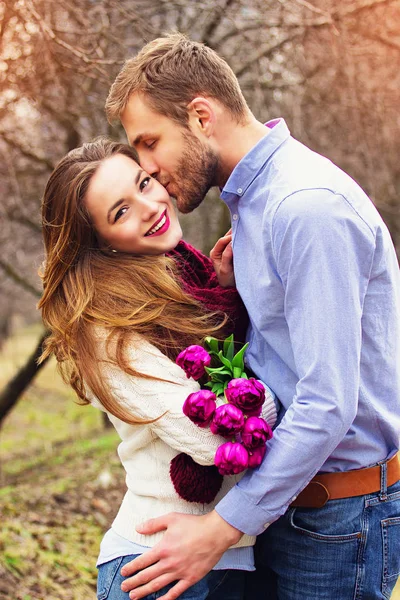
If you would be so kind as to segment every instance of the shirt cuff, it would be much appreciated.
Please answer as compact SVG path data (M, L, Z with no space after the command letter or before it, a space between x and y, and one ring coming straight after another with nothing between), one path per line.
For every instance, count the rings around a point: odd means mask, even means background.
M281 515L273 516L269 512L264 510L260 505L256 505L250 501L247 495L236 485L218 504L215 509L222 518L231 525L240 531L249 535L258 535L264 532L272 522L276 520ZM282 514L287 510L284 507Z

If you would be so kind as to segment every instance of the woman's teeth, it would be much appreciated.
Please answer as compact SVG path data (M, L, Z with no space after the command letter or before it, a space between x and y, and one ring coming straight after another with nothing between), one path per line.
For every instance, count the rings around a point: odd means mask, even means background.
M164 215L156 226L151 229L146 235L151 235L157 232L166 222L166 214L164 214Z

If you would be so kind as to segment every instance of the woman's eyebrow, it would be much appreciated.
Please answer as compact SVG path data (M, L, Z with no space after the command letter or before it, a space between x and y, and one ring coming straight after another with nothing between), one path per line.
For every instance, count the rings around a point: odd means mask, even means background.
M115 208L116 208L124 202L124 200L125 199L121 198L112 205L109 209L107 213L107 220L109 224L110 222L110 220L111 214Z
M113 211L125 201L124 198L121 198L112 205L109 209L107 213L107 220L109 224L110 222L110 218ZM136 186L139 182L141 177L144 172L144 170L143 169L139 169L137 174L135 178L135 184Z

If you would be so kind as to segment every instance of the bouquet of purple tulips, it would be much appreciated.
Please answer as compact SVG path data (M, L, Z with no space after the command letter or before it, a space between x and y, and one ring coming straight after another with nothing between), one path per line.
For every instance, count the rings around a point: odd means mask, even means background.
M208 380L202 389L188 396L183 406L183 413L199 427L209 427L214 434L218 434L230 440L223 444L217 449L214 462L221 476L237 474L248 468L255 468L261 463L266 451L266 441L273 436L271 426L260 416L265 397L265 389L262 383L251 377L249 379L244 369L244 354L248 344L245 344L236 354L233 334L222 342L222 349L215 338L209 337L205 340L209 350L197 345L189 346L178 355L176 362L185 372L188 377L198 380L206 376Z

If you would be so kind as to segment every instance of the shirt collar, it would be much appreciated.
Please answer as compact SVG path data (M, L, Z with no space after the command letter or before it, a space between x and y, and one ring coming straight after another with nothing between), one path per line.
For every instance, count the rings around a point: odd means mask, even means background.
M241 159L232 172L221 193L222 199L227 200L229 196L234 195L239 197L243 195L261 169L270 158L279 146L290 137L290 132L283 118L279 118L268 121L265 125L271 131L265 136Z

